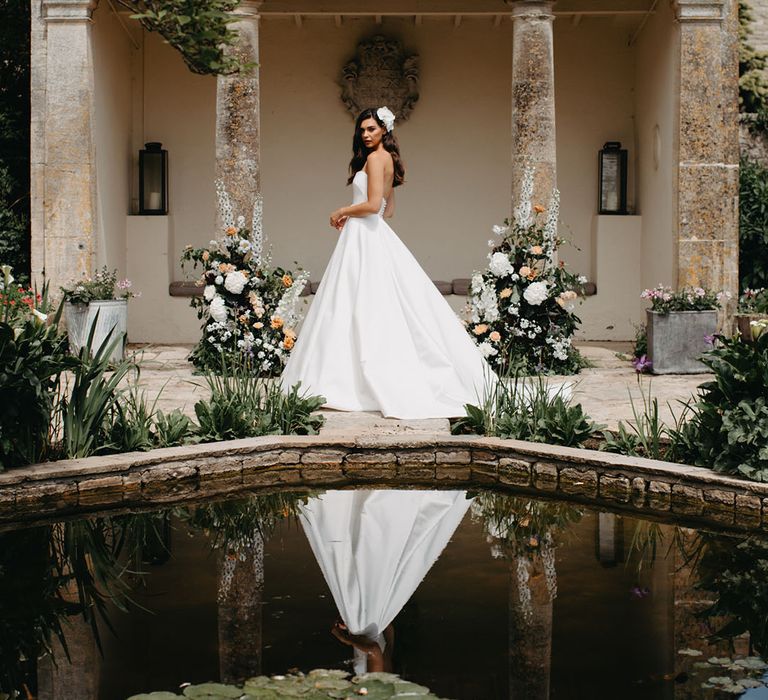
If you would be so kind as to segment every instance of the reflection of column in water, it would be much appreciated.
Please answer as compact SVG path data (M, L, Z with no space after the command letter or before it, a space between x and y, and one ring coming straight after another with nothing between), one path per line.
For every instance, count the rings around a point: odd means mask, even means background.
M554 548L549 532L542 539L541 553L523 554L519 552L504 552L510 563L508 632L509 636L509 668L510 698L530 700L548 700L551 662L552 616L552 603L556 590L554 563Z
M249 677L260 674L262 651L262 604L264 585L264 540L259 532L254 532L252 537L238 541L223 549L219 564L218 621L220 678L224 682L241 682Z

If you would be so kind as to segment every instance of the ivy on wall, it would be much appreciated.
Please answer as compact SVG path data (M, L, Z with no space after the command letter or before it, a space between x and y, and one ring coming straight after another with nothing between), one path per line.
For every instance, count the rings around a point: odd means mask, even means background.
M740 0L739 5L739 95L740 111L750 113L762 113L766 111L768 96L768 84L765 77L765 71L768 60L768 54L756 50L750 42L751 26L753 18L749 4L746 0Z
M257 64L245 60L236 49L237 33L227 26L232 19L231 14L239 4L239 0L116 0L120 5L132 11L131 17L139 21L145 29L158 33L180 53L190 71L199 74L222 74L245 73L251 71Z

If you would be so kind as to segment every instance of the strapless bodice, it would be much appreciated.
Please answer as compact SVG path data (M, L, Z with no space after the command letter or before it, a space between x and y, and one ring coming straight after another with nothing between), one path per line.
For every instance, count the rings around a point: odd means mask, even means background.
M352 184L353 188L353 199L352 204L358 204L367 201L368 197L367 190L367 174L363 169L355 173ZM386 199L382 196L382 203L377 216L383 216L383 213L386 207ZM357 177L361 175L363 177Z

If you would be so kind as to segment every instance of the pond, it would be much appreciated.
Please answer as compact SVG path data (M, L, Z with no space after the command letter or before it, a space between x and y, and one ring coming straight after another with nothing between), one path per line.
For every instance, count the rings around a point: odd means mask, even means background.
M27 689L29 697L122 700L141 691L178 690L181 683L240 682L248 677L322 668L362 671L390 670L446 699L465 700L508 698L669 698L768 697L760 655L768 639L768 538L692 530L562 503L480 491L389 490L383 489L245 495L162 510L64 522L0 533L0 682L4 690ZM79 614L83 600L94 611L92 625ZM41 653L48 635L58 666ZM56 632L64 638L72 662L67 661Z

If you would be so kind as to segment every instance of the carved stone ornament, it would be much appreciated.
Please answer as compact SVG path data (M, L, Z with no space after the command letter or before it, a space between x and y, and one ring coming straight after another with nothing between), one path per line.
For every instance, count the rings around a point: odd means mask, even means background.
M397 120L401 122L407 119L419 97L419 78L418 55L405 56L404 51L399 41L378 35L367 41L359 42L357 49L357 56L345 65L342 72L341 89L341 98L351 115L356 118L361 111L369 107L387 106L395 115Z

